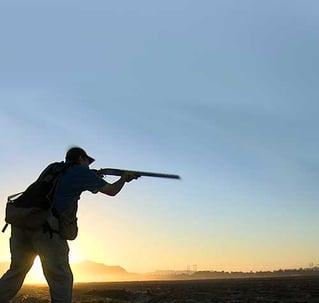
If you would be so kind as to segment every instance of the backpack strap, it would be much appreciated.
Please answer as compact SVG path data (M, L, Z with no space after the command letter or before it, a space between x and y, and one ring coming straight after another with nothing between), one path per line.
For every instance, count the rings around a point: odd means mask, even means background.
M19 192L21 193L14 194L7 197L7 203L10 203L12 199L22 194L24 192ZM3 234L6 230L9 224L7 223L6 223L1 231L2 231Z
M76 163L70 162L65 162L63 166L56 172L57 174L54 179L55 184L54 185L51 192L48 194L52 196L49 210L50 210L53 216L54 216L54 198L55 197L62 173L63 172L69 167L75 164ZM56 230L52 228L48 222L49 221L46 221L43 227L43 231L44 233L49 232L50 236L50 239L52 239L53 235L53 233L59 233L59 230Z
M5 223L4 228L3 226L2 233L4 233L5 232L9 224L7 223Z

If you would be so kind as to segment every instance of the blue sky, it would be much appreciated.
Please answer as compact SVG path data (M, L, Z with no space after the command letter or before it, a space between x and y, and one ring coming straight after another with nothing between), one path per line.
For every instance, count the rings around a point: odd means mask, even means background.
M318 177L318 72L319 68L318 5L317 1L138 1L3 1L0 5L0 128L1 134L0 191L3 202L8 194L21 190L37 177L42 168L51 161L62 160L69 145L80 145L97 159L94 167L114 167L176 173L182 175L182 181L142 179L130 184L117 198L84 195L79 214L82 236L72 244L78 259L89 258L109 264L119 264L129 270L142 272L168 268L185 269L188 264L198 264L199 269L251 270L306 266L311 262L319 262L319 251L317 216L319 206ZM0 260L8 260L7 234L1 236ZM91 221L101 228L107 230L104 241L99 240ZM100 242L95 253L90 252L90 244Z

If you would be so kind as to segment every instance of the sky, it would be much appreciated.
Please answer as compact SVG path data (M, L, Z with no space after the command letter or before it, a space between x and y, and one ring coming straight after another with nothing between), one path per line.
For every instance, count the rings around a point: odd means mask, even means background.
M0 217L4 217L5 202L8 195L24 190L49 162L62 161L68 148L74 145L81 146L96 160L92 168L111 167L180 174L180 181L144 177L130 183L115 197L83 193L79 205L79 237L69 242L71 263L86 260L121 266L130 272L144 273L156 270L184 270L190 265L196 265L198 270L250 271L305 267L319 263L318 219L319 203L318 111L319 33L318 0L279 0L257 1L253 0L97 1L17 1L0 2L0 126L1 138L0 187L1 200ZM10 261L9 231L0 235L0 262Z

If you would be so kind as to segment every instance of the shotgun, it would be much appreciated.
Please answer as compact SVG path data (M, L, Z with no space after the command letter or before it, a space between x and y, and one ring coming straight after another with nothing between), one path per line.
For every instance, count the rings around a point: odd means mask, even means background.
M103 168L96 171L100 176L111 175L116 176L120 176L125 172L131 173L136 175L139 176L155 177L162 178L176 179L180 179L180 175L161 173L152 172L138 171L130 170L111 168Z

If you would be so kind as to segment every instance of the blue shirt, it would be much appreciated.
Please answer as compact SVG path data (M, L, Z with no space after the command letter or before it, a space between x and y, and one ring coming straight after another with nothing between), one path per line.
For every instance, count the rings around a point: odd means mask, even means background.
M89 191L93 193L97 193L107 182L102 178L92 171L87 167L79 165L72 165L65 170L61 175L57 187L53 207L58 211L62 211L72 206L77 203L80 198L81 193L85 191Z

